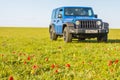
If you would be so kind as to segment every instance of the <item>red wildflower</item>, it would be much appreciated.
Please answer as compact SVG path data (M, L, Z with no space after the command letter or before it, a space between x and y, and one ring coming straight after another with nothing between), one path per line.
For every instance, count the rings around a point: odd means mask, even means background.
M55 67L54 63L53 65L52 63L51 68L54 69Z
M66 64L66 67L70 68L70 64Z
M36 69L39 67L36 65L35 65L31 68Z
M31 58L32 57L28 56L27 60L30 60Z
M55 69L55 73L58 73L60 71L56 70Z
M25 62L24 60L24 64L27 64L26 60Z
M7 79L10 80L14 80L13 76L11 76Z
M119 62L118 58L117 61L116 59L114 63L117 64Z
M113 63L113 61L109 61L108 66L111 66Z

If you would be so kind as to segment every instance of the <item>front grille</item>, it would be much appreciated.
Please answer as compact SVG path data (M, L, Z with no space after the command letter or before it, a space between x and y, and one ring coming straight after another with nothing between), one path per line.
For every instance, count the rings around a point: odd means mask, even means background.
M80 23L79 28L91 29L95 29L98 28L96 24L96 21L94 20L80 20Z

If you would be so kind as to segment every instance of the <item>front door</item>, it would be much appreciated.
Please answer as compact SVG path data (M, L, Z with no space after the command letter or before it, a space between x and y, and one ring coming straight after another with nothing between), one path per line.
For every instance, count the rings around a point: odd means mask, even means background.
M57 14L56 24L57 30L57 34L60 34L61 36L62 32L62 27L63 23L62 18L63 10L62 9L58 9ZM61 16L62 17L59 16L60 14Z

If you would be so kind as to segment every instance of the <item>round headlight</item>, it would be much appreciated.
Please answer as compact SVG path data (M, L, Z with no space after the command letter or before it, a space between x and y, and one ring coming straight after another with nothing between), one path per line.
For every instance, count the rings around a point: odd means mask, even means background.
M97 21L96 23L99 27L102 23L101 21Z
M75 23L76 25L80 25L80 21L76 21Z

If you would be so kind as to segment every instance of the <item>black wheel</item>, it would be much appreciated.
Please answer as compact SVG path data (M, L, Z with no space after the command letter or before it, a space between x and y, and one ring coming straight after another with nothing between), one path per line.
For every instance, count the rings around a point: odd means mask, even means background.
M63 37L65 42L72 42L72 35L73 34L69 33L69 31L68 27L65 27L63 33Z
M57 40L57 36L58 37L55 32L53 27L51 27L50 30L50 39L53 40Z
M100 42L107 42L108 38L107 32L106 34L100 35L97 37L97 41Z

